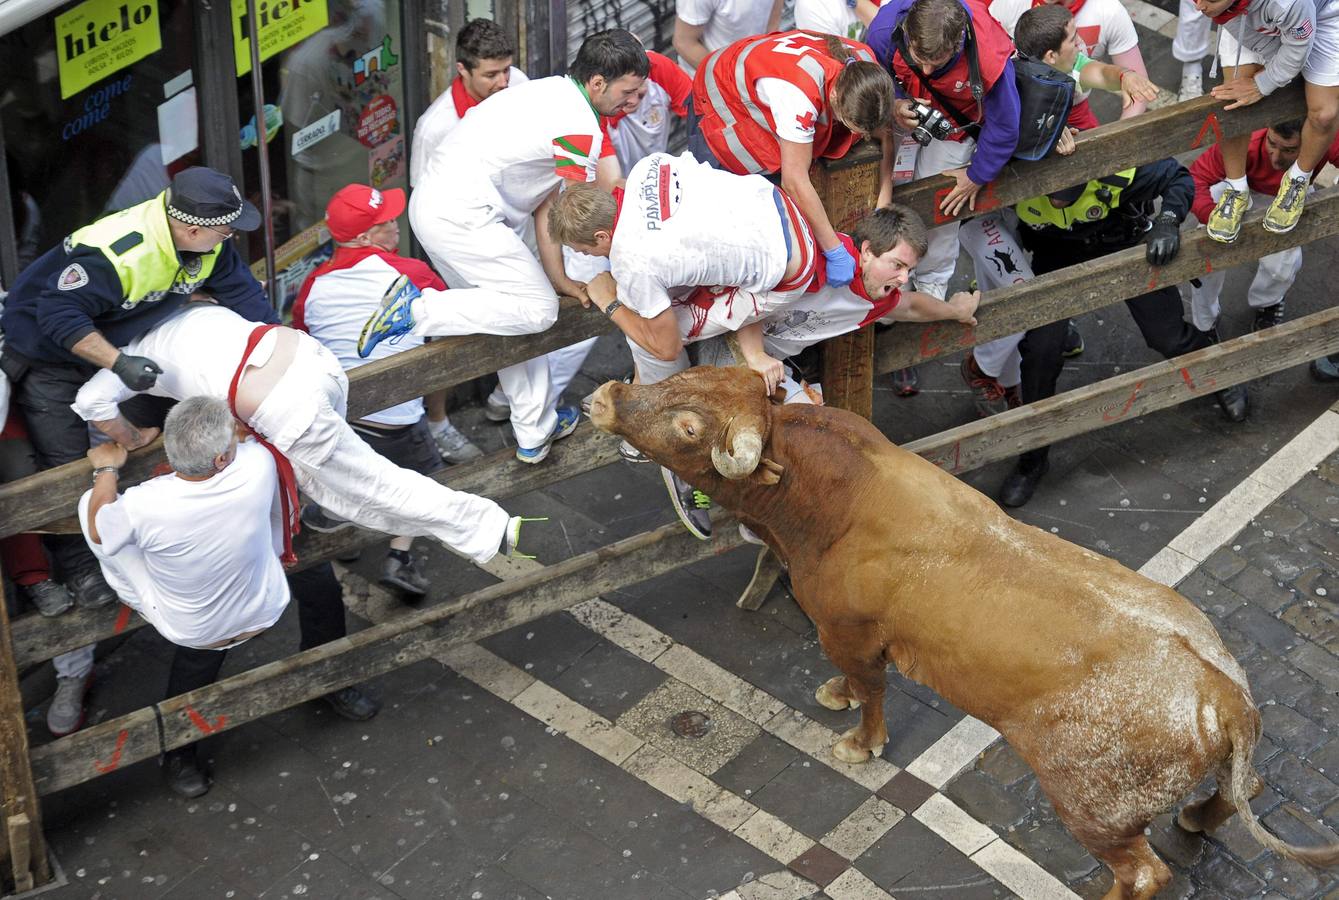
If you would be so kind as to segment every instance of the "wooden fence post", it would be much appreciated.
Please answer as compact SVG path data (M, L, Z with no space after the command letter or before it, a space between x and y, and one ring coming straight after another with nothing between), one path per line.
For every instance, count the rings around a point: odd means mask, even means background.
M17 893L47 884L51 876L41 824L40 808L32 774L23 708L13 651L8 613L0 595L0 690L0 821L3 825L0 841L0 885L8 885Z

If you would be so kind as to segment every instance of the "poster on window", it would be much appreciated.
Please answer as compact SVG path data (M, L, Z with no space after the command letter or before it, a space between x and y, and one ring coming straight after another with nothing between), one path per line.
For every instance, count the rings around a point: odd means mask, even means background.
M62 99L66 99L99 81L161 49L161 39L157 0L142 2L122 0L87 0L55 18L55 32L58 74Z
M329 18L327 0L255 0L261 62L326 27ZM251 67L250 26L246 0L232 0L233 34L236 72L239 77L248 73Z

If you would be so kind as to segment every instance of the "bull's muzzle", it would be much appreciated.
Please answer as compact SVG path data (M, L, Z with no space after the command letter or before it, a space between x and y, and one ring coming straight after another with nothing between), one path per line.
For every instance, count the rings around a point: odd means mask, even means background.
M724 447L712 446L711 456L714 467L725 479L736 480L745 478L753 473L760 463L763 446L762 437L757 428L732 428L727 434Z

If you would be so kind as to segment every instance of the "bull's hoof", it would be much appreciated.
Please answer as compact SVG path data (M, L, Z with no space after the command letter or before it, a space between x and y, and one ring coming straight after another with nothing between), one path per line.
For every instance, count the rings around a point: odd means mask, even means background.
M859 707L859 701L845 694L841 689L845 680L845 676L837 676L824 683L815 691L815 698L820 705L831 710L840 710L855 709Z
M850 764L862 764L868 761L873 754L871 750L863 747L858 743L855 736L857 729L853 729L845 734L832 748L832 754L839 761Z

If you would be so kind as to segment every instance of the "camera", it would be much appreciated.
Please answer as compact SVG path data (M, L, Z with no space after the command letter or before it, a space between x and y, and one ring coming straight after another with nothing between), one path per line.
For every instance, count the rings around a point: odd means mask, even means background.
M913 138L920 146L928 146L932 140L947 140L952 131L952 125L943 113L924 104L912 104L911 112L919 123L911 132Z

